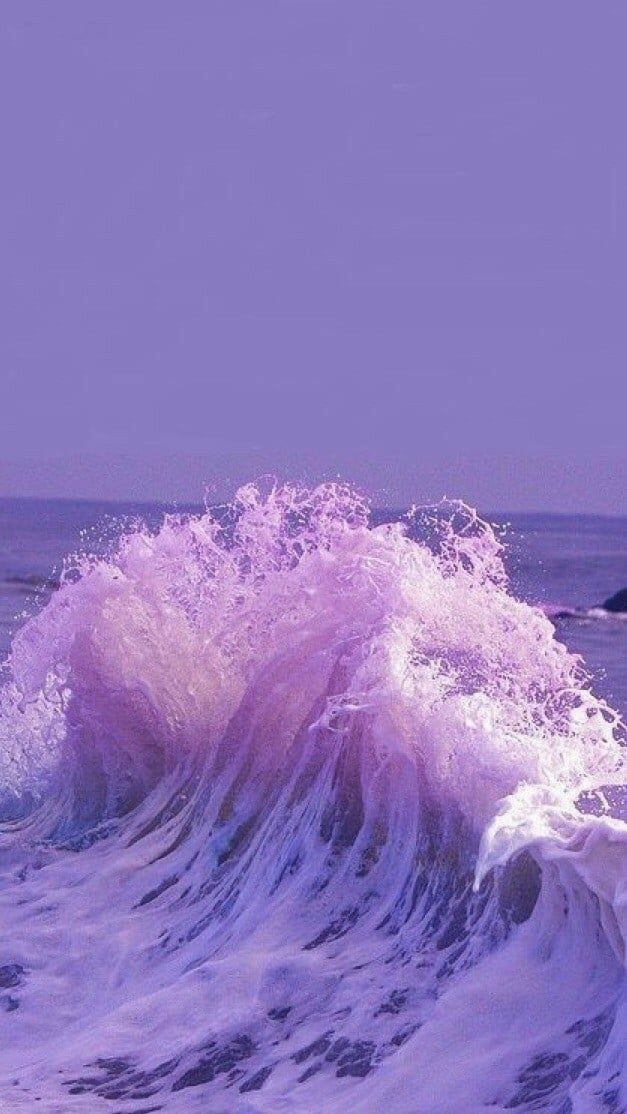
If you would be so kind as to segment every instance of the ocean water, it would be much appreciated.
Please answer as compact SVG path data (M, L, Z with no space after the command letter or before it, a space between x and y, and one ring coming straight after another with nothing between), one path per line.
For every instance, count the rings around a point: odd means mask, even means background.
M214 511L36 501L0 500L0 644L4 661L0 704L0 1109L56 1111L398 1111L452 1114L480 1111L627 1111L625 943L627 936L627 811L624 804L627 623L596 608L627 582L627 519L536 515L482 519L459 504L407 516L374 514L350 488L330 485L314 489L243 487L231 506Z

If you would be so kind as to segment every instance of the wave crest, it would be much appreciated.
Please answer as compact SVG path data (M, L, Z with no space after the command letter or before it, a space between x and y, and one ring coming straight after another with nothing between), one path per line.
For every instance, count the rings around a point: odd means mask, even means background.
M16 636L10 658L12 681L2 692L2 781L14 793L36 797L49 787L51 777L79 780L83 814L87 784L93 791L93 817L129 807L175 765L193 755L210 754L249 689L272 671L277 720L304 691L321 696L315 663L321 655L329 667L342 660L342 683L327 695L319 723L340 732L347 717L369 712L369 740L412 755L436 793L444 793L479 827L489 819L498 801L523 783L542 783L573 797L597 784L623 781L624 763L616 716L588 691L581 663L555 640L553 627L542 614L508 594L501 544L492 529L461 503L412 514L394 523L371 525L368 504L347 486L325 485L312 489L275 485L265 492L250 484L239 491L231 505L196 516L167 517L155 533L138 524L124 534L107 558L83 557L66 566L59 592ZM265 747L289 748L289 732L269 725Z

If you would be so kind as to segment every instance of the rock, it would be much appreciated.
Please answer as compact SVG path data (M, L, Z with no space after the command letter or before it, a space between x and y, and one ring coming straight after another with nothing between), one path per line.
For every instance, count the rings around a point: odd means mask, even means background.
M616 613L620 613L627 612L627 588L625 588L620 590L615 594L606 600L601 606L606 611Z

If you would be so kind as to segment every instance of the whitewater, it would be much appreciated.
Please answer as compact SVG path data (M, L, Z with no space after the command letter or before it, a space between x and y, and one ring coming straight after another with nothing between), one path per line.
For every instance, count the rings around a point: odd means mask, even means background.
M0 1110L136 1114L160 1111L262 1112L295 1111L469 1114L482 1111L627 1112L626 1042L627 826L619 804L627 777L622 719L592 690L584 663L562 645L548 616L511 593L498 532L460 503L374 525L367 502L348 486L328 484L315 488L246 485L227 508L165 517L158 528L130 525L104 555L68 557L58 591L17 631L4 667L0 701Z

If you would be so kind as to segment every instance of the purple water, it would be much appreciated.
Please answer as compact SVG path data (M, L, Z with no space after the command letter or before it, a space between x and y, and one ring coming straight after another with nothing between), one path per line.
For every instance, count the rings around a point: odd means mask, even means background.
M7 658L0 698L0 1102L8 1109L59 1111L424 1111L445 1114L490 1110L625 1111L625 941L627 937L627 828L618 808L626 781L622 725L612 706L625 710L627 623L584 614L626 583L627 519L530 516L515 518L504 537L460 504L408 517L375 514L347 487L257 489L249 485L228 509L163 516L165 509L4 500L1 504L2 637ZM555 621L531 603L580 610L583 617Z

